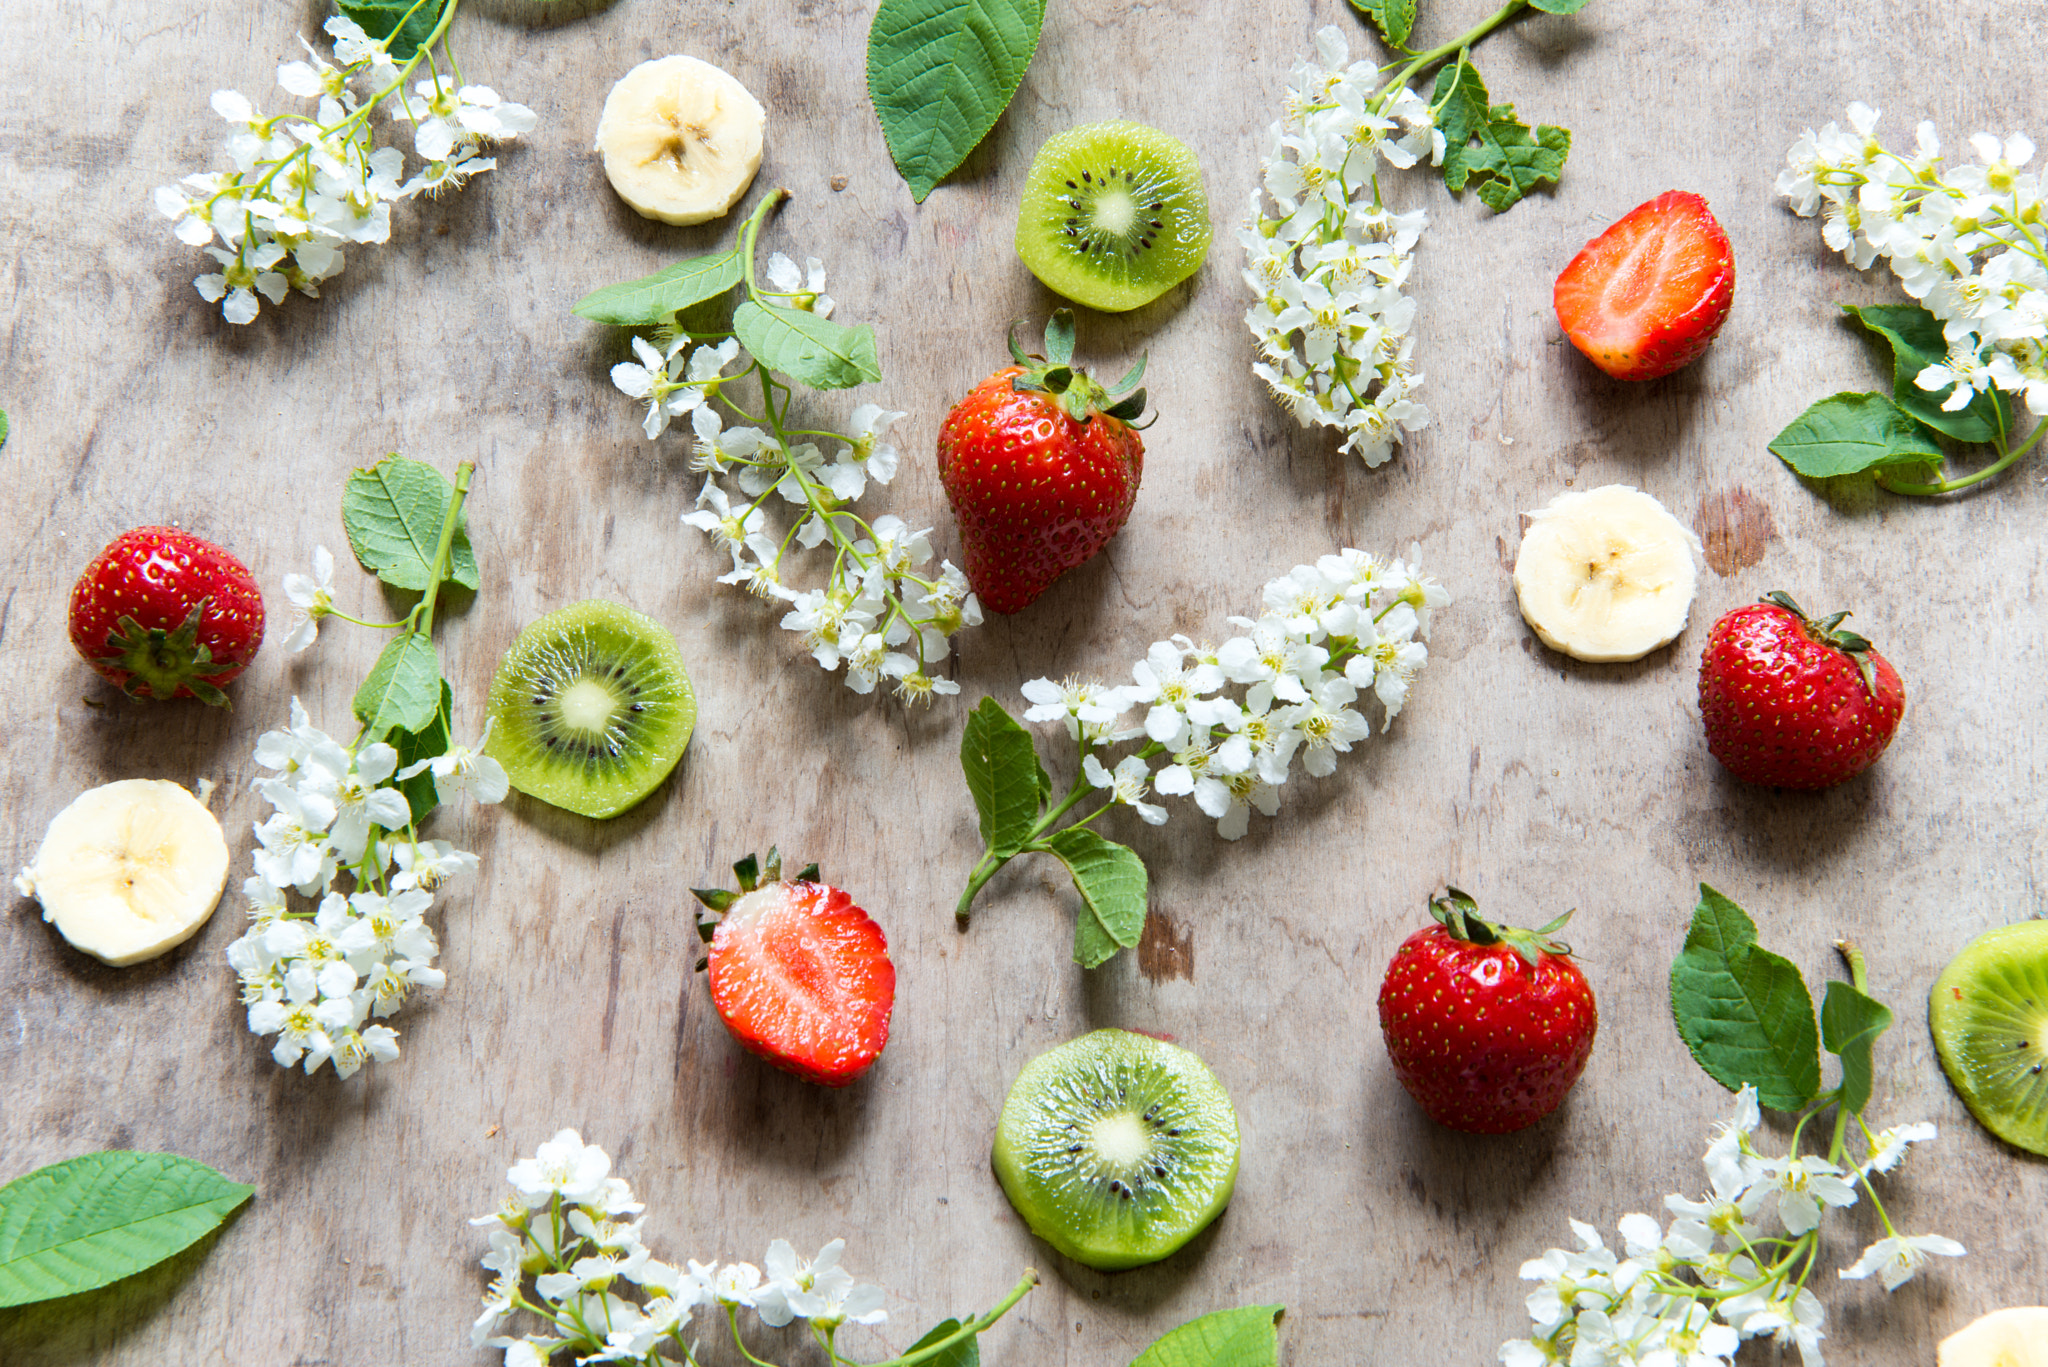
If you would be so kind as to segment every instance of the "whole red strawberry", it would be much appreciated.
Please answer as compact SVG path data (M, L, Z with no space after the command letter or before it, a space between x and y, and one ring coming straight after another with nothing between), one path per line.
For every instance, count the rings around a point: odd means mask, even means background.
M1141 388L1112 404L1110 400L1135 386L1145 367L1142 359L1114 390L1106 390L1072 365L1073 321L1070 311L1054 312L1045 330L1046 357L1025 354L1012 336L1009 347L1017 363L990 376L950 409L936 443L940 475L960 527L965 571L982 604L997 612L1015 613L1036 599L1058 576L1097 555L1129 517L1142 475L1143 443L1129 423L1142 413L1146 394Z
M1904 687L1896 670L1859 634L1838 629L1847 611L1814 622L1783 591L1773 591L1758 603L1727 612L1711 627L1701 661L1699 699L1709 750L1737 779L1777 787L1815 790L1840 783L1867 769L1889 745L1903 713Z
M1735 267L1728 237L1699 194L1671 190L1633 209L1585 246L1554 282L1553 307L1571 343L1609 376L1624 380L1649 380L1669 374L1695 359L1707 348L1730 312L1735 284Z
M1437 923L1411 934L1391 959L1377 1002L1387 1049L1398 1079L1431 1118L1448 1127L1470 1133L1503 1133L1529 1126L1556 1109L1579 1077L1590 1053L1598 1023L1595 998L1567 946L1550 938L1568 922L1570 912L1532 933L1479 919L1473 899L1453 887L1429 906Z
M735 865L742 892L697 890L696 897L721 916L714 926L700 924L700 932L709 935L708 978L713 1003L728 1029L743 1047L801 1078L831 1087L847 1086L873 1064L887 1042L896 976L881 929L846 893L818 882L815 864L792 882L782 881L779 855L771 848L763 880L753 855Z
M136 698L197 697L212 705L229 705L222 688L249 667L263 639L265 614L261 596L247 568L225 549L176 528L150 525L125 532L96 556L72 589L68 629L75 648L98 672Z

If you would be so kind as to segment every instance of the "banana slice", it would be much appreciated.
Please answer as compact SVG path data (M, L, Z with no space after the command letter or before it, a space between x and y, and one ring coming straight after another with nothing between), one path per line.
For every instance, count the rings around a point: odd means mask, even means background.
M727 213L750 186L762 159L765 110L731 74L689 56L673 55L636 66L612 88L604 106L595 139L608 179L622 199L643 216L678 225L699 224Z
M190 792L175 783L157 780L123 780L87 791L54 818L32 863L15 881L19 891L40 901L44 917L75 947L116 967L158 956L194 935L215 910L226 882L230 855L218 821Z
M1655 498L1626 485L1610 485L1588 491L1565 493L1534 514L1518 554L1513 576L1521 613L1545 644L1575 658L1592 662L1634 661L1675 639L1683 628L1698 584L1695 557L1703 553L1698 537L1674 518Z
M1942 1341L1937 1348L1937 1367L2048 1367L2048 1307L2015 1307L1989 1313Z

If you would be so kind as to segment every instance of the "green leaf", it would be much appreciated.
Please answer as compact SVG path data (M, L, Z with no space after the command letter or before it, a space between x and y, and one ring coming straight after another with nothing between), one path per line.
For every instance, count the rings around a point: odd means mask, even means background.
M398 767L401 771L422 760L432 759L446 754L451 744L452 688L444 678L441 684L441 697L438 709L427 725L417 730L396 729L386 738L398 751ZM408 802L412 823L417 827L439 804L438 792L432 772L425 769L411 778L396 782Z
M452 485L436 469L421 462L390 455L369 469L351 472L343 495L343 525L359 563L386 583L402 589L424 592L429 585L441 530L453 492ZM461 518L451 542L448 579L472 591L479 586L478 568Z
M1825 1048L1840 1058L1842 1073L1842 1104L1847 1111L1861 1114L1869 1102L1873 1083L1872 1049L1876 1038L1893 1024L1891 1010L1846 981L1830 980L1827 986L1820 1015L1822 1038Z
M1949 413L1940 406L1953 392L1954 385L1938 391L1922 390L1915 381L1926 367L1947 362L1948 348L1941 321L1917 304L1858 306L1844 304L1843 311L1890 344L1894 361L1894 402L1911 417L1958 441L1981 444L1995 440L2001 430L2011 431L2012 415L2004 394L1995 389L1980 393L1962 409Z
M206 1165L172 1154L105 1150L41 1168L0 1187L0 1308L89 1291L149 1268L191 1245L216 1227L254 1192L253 1186L232 1182Z
M1796 1110L1820 1092L1818 1037L1810 994L1796 966L1756 944L1756 927L1740 907L1703 883L1684 948L1671 967L1670 984L1673 1013L1680 1035L1705 1072L1731 1090L1753 1083L1762 1104L1777 1110Z
M754 357L772 369L819 390L843 389L880 379L874 333L867 324L851 329L805 310L744 300L734 310L733 326L740 341Z
M380 740L391 730L424 732L434 720L443 697L444 684L433 643L422 633L405 631L388 643L354 697L352 710L365 729L365 743Z
M920 1367L979 1367L978 1336L969 1335L947 1350L923 1361ZM908 1356L950 1337L960 1331L962 1324L958 1319L948 1319L936 1325L901 1356Z
M1486 206L1496 213L1505 212L1539 184L1556 182L1569 154L1571 137L1567 129L1545 125L1532 130L1517 118L1513 104L1489 105L1485 82L1467 56L1461 55L1457 62L1439 71L1431 101L1437 126L1443 133L1447 144L1441 172L1448 189L1461 192L1469 182Z
M336 7L339 13L360 25L369 36L376 39L393 38L388 47L393 58L402 63L411 59L439 22L449 0L422 0L415 10L412 0L337 0Z
M960 165L995 124L1017 90L1038 44L1045 0L882 0L871 23L867 54L867 87L893 161L920 204L936 185Z
M1568 15L1573 14L1584 8L1591 0L1528 0L1532 9L1557 15Z
M1160 1338L1134 1361L1131 1367L1276 1367L1278 1351L1276 1323L1285 1308L1278 1305L1255 1305L1215 1312L1178 1327Z
M1820 478L1848 475L1896 464L1924 464L1942 459L1924 430L1891 400L1879 394L1843 392L1813 404L1767 444L1769 449L1802 476Z
M745 260L736 248L723 253L685 259L639 279L606 286L582 297L573 307L574 314L594 321L624 326L645 326L663 322L679 311L729 291L744 280Z
M1120 949L1134 947L1141 937L1147 911L1148 875L1143 862L1133 850L1105 839L1086 827L1069 827L1044 838L1040 846L1057 856L1068 869L1084 904L1076 928L1075 960L1090 969L1112 958Z
M9 424L7 415L4 410L0 410L0 449L4 449L9 434Z
M963 772L978 813L981 836L987 849L1001 856L1015 855L1030 836L1050 781L1038 759L1031 735L992 698L984 697L969 716L961 739L960 756Z
M1371 20L1389 46L1398 48L1405 44L1411 32L1416 13L1415 0L1349 0L1353 7Z

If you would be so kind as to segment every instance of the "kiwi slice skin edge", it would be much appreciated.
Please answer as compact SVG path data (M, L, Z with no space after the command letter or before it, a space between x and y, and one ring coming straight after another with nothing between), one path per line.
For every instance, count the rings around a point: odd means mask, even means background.
M694 727L695 697L673 636L654 619L610 601L587 600L545 615L524 628L501 660L491 686L488 708L494 724L484 752L504 766L512 786L542 801L595 818L607 818L631 808L662 782L677 765Z
M1939 975L1930 997L1929 1023L1944 1072L1975 1118L1994 1135L2028 1152L2048 1156L2048 921L2034 920L1992 929L1970 942Z
M1103 1028L1048 1051L1025 1065L1004 1104L992 1153L992 1165L1007 1197L1035 1234L1072 1260L1105 1272L1134 1267L1164 1259L1188 1242L1222 1211L1233 1193L1238 1164L1239 1132L1235 1113L1217 1076L1192 1052L1143 1035Z
M1150 302L1193 274L1203 263L1212 237L1208 201L1199 162L1187 146L1164 132L1136 122L1118 120L1071 128L1048 139L1034 158L1019 206L1014 248L1029 269L1051 290L1078 303L1106 312L1123 312Z

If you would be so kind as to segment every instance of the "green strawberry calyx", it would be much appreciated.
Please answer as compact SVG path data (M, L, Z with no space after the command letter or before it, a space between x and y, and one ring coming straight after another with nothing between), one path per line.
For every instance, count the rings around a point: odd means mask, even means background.
M1874 668L1870 655L1873 648L1869 640L1854 632L1840 629L1840 625L1851 613L1847 611L1838 612L1816 621L1801 609L1788 593L1774 589L1759 600L1789 612L1797 618L1810 639L1845 653L1856 666L1870 695L1875 699L1877 690Z
M732 866L739 886L738 892L725 889L692 889L692 894L711 914L708 918L699 912L698 929L701 938L707 942L711 939L717 923L739 898L763 885L782 881L782 860L778 848L772 845L764 860L751 853ZM818 882L820 877L819 865L811 863L795 876L794 882Z
M208 646L197 640L198 630L210 599L202 598L176 629L145 628L132 616L123 613L105 643L106 654L99 658L98 664L128 672L130 676L122 686L131 697L170 700L183 688L210 706L231 706L226 694L201 676L221 673L232 665L215 661Z
M1568 944L1555 938L1576 912L1569 910L1542 927L1532 930L1508 926L1485 920L1478 915L1476 901L1460 889L1447 885L1445 896L1432 899L1429 905L1431 915L1456 940L1483 946L1505 944L1532 968L1537 968L1540 954L1569 958L1572 952Z
M1097 412L1133 425L1145 410L1146 390L1136 387L1145 370L1148 357L1144 354L1116 385L1106 389L1073 364L1074 326L1072 311L1062 308L1052 312L1044 331L1045 355L1025 352L1016 339L1014 322L1007 343L1014 362L1026 372L1011 379L1013 393L1037 392L1051 394L1074 421L1084 424Z

